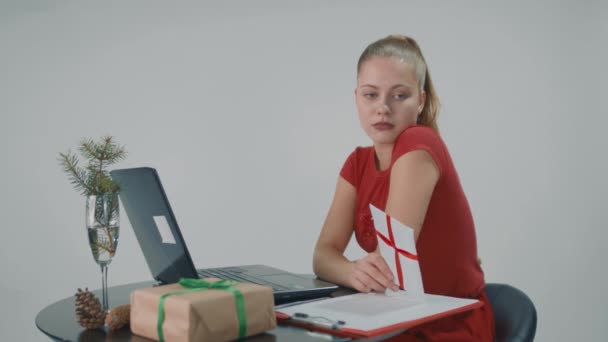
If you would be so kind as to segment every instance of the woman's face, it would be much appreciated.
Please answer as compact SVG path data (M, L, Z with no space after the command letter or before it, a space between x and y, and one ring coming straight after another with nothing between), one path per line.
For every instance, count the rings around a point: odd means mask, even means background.
M381 144L393 144L398 136L407 128L416 124L418 116L423 109L426 93L420 92L415 70L409 63L403 62L393 57L373 57L362 64L358 77L358 85L355 91L355 96L360 122L363 129L376 145Z

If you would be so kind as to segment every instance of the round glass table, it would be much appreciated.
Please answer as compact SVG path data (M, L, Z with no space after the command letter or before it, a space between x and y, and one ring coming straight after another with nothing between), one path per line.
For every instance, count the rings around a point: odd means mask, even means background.
M81 341L85 342L106 341L118 342L129 341L147 342L152 340L139 336L131 334L129 328L125 327L115 332L110 332L104 329L88 330L81 327L77 322L75 311L75 297L71 296L51 304L41 310L35 318L36 327L54 341ZM277 326L277 328L258 335L247 338L247 341L263 342L278 341L291 341L295 342L314 341L349 341L350 339L341 338L294 327L284 326ZM109 308L130 302L130 294L134 289L154 286L154 282L149 281L109 287ZM101 289L92 292L101 299Z

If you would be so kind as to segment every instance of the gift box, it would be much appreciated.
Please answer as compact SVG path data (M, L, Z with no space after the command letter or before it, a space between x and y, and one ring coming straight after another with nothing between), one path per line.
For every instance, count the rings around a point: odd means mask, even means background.
M131 301L130 324L132 333L154 340L175 342L186 341L228 341L257 334L276 327L273 292L272 287L208 278L206 279L181 279L180 283L136 290L131 293Z

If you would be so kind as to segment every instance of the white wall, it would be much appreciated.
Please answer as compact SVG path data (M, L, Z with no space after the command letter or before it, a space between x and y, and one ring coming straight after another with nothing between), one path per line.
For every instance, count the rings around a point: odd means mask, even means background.
M78 287L99 287L99 272L90 255L84 225L84 201L71 187L56 160L58 152L75 147L81 138L112 134L128 148L129 156L119 167L150 165L158 168L196 265L200 267L263 262L297 272L311 272L312 249L329 204L341 163L355 146L370 144L358 125L353 97L356 59L367 44L392 32L413 35L423 48L444 107L439 125L457 166L477 223L478 241L487 281L511 283L529 294L539 309L538 341L601 341L608 335L605 257L607 211L606 108L607 5L590 2L525 2L489 5L479 2L439 3L394 1L380 5L367 2L224 1L221 5L202 5L195 2L132 2L18 1L0 2L0 145L2 155L0 209L2 221L1 340L46 341L34 325L35 314L46 305L73 294ZM149 279L150 275L124 212L119 247L108 274L110 285ZM361 255L352 244L348 255Z

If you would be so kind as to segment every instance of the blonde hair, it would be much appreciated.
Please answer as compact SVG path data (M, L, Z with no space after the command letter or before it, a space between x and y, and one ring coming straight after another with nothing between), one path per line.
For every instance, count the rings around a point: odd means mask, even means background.
M432 82L427 65L420 48L417 43L413 38L402 35L390 35L368 45L361 55L357 65L357 74L358 76L362 66L365 62L373 57L394 57L408 63L414 67L417 77L420 91L425 90L426 97L423 109L418 118L417 123L431 128L438 133L437 119L440 103Z

